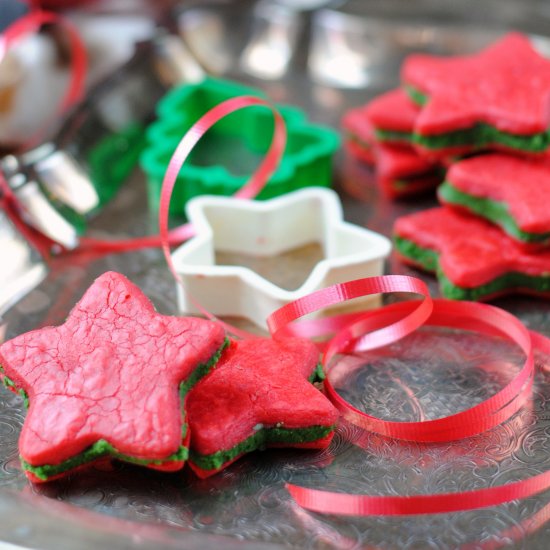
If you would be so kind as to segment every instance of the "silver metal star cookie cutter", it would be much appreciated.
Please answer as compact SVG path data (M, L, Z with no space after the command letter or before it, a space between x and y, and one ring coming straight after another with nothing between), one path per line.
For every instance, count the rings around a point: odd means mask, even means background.
M360 278L381 275L384 268L384 261L391 251L391 242L383 235L344 221L341 203L337 194L328 188L309 187L267 201L255 201L215 196L203 196L193 199L187 204L186 213L196 232L194 237L179 247L173 254L174 267L184 281L185 291L178 285L178 299L180 311L187 313L200 313L194 303L198 303L216 316L244 317L265 329L268 315L287 303L314 291L330 285ZM319 243L324 258L316 264L303 284L296 291L279 287L250 268L237 265L216 265L216 253L235 253L261 258L277 256L312 243ZM361 302L361 307L365 306L366 300Z

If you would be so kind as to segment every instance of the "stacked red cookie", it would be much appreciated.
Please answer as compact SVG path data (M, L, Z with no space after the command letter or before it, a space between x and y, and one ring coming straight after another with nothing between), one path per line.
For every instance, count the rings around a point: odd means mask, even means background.
M403 90L397 89L380 96L364 106L348 111L343 118L342 123L346 138L345 145L349 153L361 161L374 166L376 179L382 193L389 198L396 198L413 195L433 188L441 181L442 171L441 163L416 151L410 139L420 110Z
M343 123L349 133L348 147L356 156L375 163L379 181L385 193L394 197L404 193L388 184L387 155L403 154L403 146L412 160L409 172L401 172L401 178L418 176L417 167L446 166L440 171L438 197L443 207L402 217L395 223L395 241L397 253L404 261L436 273L445 297L464 299L486 299L503 293L522 292L545 294L550 290L550 210L547 203L550 186L550 61L536 51L526 36L511 32L479 53L459 56L410 55L404 62L401 73L404 88L381 96L363 108L347 113ZM401 187L412 192L425 187L412 185Z
M312 382L319 373L319 351L312 342L297 338L269 339L229 342L220 323L200 319L159 315L138 288L120 274L111 272L99 277L71 312L63 325L36 330L17 337L0 345L0 377L6 386L24 397L28 411L19 441L19 451L23 468L30 480L37 482L51 480L100 460L115 458L151 468L169 471L179 470L188 458L193 469L202 477L216 473L246 452L269 446L283 446L320 449L329 446L339 413Z

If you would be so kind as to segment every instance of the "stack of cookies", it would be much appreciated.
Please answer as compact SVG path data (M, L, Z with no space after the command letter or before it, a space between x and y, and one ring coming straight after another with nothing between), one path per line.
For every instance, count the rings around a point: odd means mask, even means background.
M364 106L348 111L341 122L346 136L345 146L350 154L375 168L376 180L383 195L392 199L414 195L434 188L440 182L444 172L440 161L416 150L413 140L414 127L421 108L415 104L404 90L396 89L379 96Z
M344 124L350 136L348 143L351 152L365 155L364 137L369 126L371 139L369 145L382 188L391 196L399 196L398 189L384 181L387 175L385 155L400 148L432 170L442 167L438 197L443 206L399 218L394 227L396 250L403 261L437 273L443 296L457 299L487 299L500 294L519 291L540 294L550 290L550 61L539 54L526 37L518 33L510 33L481 52L473 55L450 57L414 55L408 57L402 67L403 91L394 91L378 98L362 109L347 114ZM401 181L418 176L418 171L400 174ZM402 187L416 193L412 184ZM359 112L363 113L363 127L359 123Z

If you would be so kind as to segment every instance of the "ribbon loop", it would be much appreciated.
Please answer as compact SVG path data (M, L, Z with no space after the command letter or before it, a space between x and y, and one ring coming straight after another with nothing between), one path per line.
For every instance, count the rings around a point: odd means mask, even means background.
M339 395L330 381L330 366L326 362L327 377L325 381L325 392L346 419L359 427L389 437L418 442L439 442L460 439L482 433L504 422L517 412L531 397L535 372L534 363L534 353L536 349L548 354L550 350L550 340L540 334L530 332L516 317L505 311L487 304L468 302L458 302L439 299L433 301L433 312L425 321L426 325L455 328L508 339L522 349L526 357L524 364L506 385L494 395L473 407L449 416L433 420L424 420L417 422L393 422L374 417L357 409ZM497 505L519 498L525 498L550 488L550 471L523 480L505 485L472 491L440 494L397 496L355 495L306 488L288 484L287 489L300 506L317 512L350 515L402 515L451 512ZM354 330L373 330L392 322L401 322L412 312L416 312L422 302L415 301L394 304L370 312L356 323ZM334 358L338 352L349 352L349 340L338 333L328 345L325 357ZM385 279L391 290L396 280ZM354 351L362 349L358 345Z
M315 334L308 333L307 327L313 327L314 323L308 321L290 324L306 315L360 297L390 292L416 293L425 297L416 309L404 318L385 328L380 328L373 334L365 334L369 327L372 312L364 312L360 314L350 314L331 317L329 321L322 325L324 331L338 331L338 335L332 341L325 353L325 364L329 361L336 351L341 352L343 347L353 344L355 349L364 350L376 348L398 340L420 327L430 315L432 310L432 301L426 284L417 278L397 275L372 277L336 284L312 293L282 307L271 314L266 323L273 338L291 334L303 336L319 336L323 334L314 328Z

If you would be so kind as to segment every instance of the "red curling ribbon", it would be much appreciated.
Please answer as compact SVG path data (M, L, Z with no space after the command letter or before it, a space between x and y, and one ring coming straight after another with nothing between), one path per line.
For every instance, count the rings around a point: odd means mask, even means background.
M283 118L274 106L267 101L254 96L239 96L224 101L205 113L186 133L180 141L169 162L162 184L159 207L159 235L116 240L87 238L80 238L80 245L77 251L99 254L121 253L146 248L162 248L169 268L176 281L182 282L173 265L170 253L170 247L180 244L194 235L194 228L189 224L185 224L168 231L169 206L178 175L193 148L209 129L226 116L236 111L253 106L264 106L272 111L275 121L274 133L268 152L248 181L234 196L243 199L252 199L260 193L276 170L284 153L286 142L286 128ZM195 304L201 312L211 318L213 317L199 304ZM231 332L238 334L238 330L233 326Z
M168 219L169 215L169 206L175 184L180 170L193 148L208 130L221 119L234 112L252 106L263 106L268 108L272 111L275 121L274 133L268 152L246 185L237 192L234 197L248 199L255 197L261 190L276 170L284 153L286 142L286 129L284 121L277 109L268 102L260 98L252 96L239 96L224 101L213 108L201 117L191 128L181 140L172 156L163 180L161 191L159 207L159 231L162 249L167 263L172 274L177 281L183 284L173 265L169 247ZM193 230L189 225L178 228L187 238L193 234Z
M85 46L76 27L71 22L61 15L51 12L39 10L34 10L18 19L5 29L0 36L0 62L6 53L18 40L39 30L42 25L50 23L58 24L64 28L70 41L71 53L71 75L68 87L59 105L56 116L66 111L83 97L87 72L87 54ZM29 148L36 145L40 140L42 132L39 132L25 143L24 147Z
M457 440L485 432L510 418L530 399L535 372L534 349L550 355L550 339L529 330L515 317L506 311L487 304L446 300L412 301L394 304L372 311L324 319L319 322L312 320L296 324L294 328L289 324L307 313L362 295L358 289L362 288L366 294L381 292L408 291L424 294L422 288L411 284L410 277L384 276L370 279L370 283L354 281L319 291L287 305L273 313L267 322L274 335L292 333L316 335L324 331L338 331L325 348L323 363L326 372L325 389L327 395L348 421L364 429L390 437L416 442L436 442ZM476 331L486 335L504 337L519 346L526 356L523 366L504 387L491 397L471 408L443 418L413 422L393 422L374 417L357 409L339 395L330 382L330 362L339 353L352 353L386 345L417 329L422 324ZM501 504L515 499L528 497L550 488L550 471L511 484L464 492L422 495L381 496L338 493L286 484L290 494L299 505L315 512L355 516L429 514L462 511ZM434 308L428 316L418 314L419 308L428 302ZM370 331L367 338L362 335L364 331Z
M356 350L366 351L396 341L413 332L423 324L432 312L432 301L427 287L423 281L413 277L392 275L360 279L330 286L300 298L276 310L266 321L272 337L276 338L280 335L297 334L289 324L307 314L359 297L388 292L397 292L416 293L424 296L424 300L404 318L387 327L379 328L373 333L366 333L370 330L371 318L369 313L336 316L325 319L322 326L325 331L338 332L329 345L329 348L336 347L342 352L352 341ZM313 327L313 332L298 330L299 335L303 337L319 336L320 334L315 328L315 322L309 322L309 328ZM329 351L325 351L325 365L332 355L326 356Z

